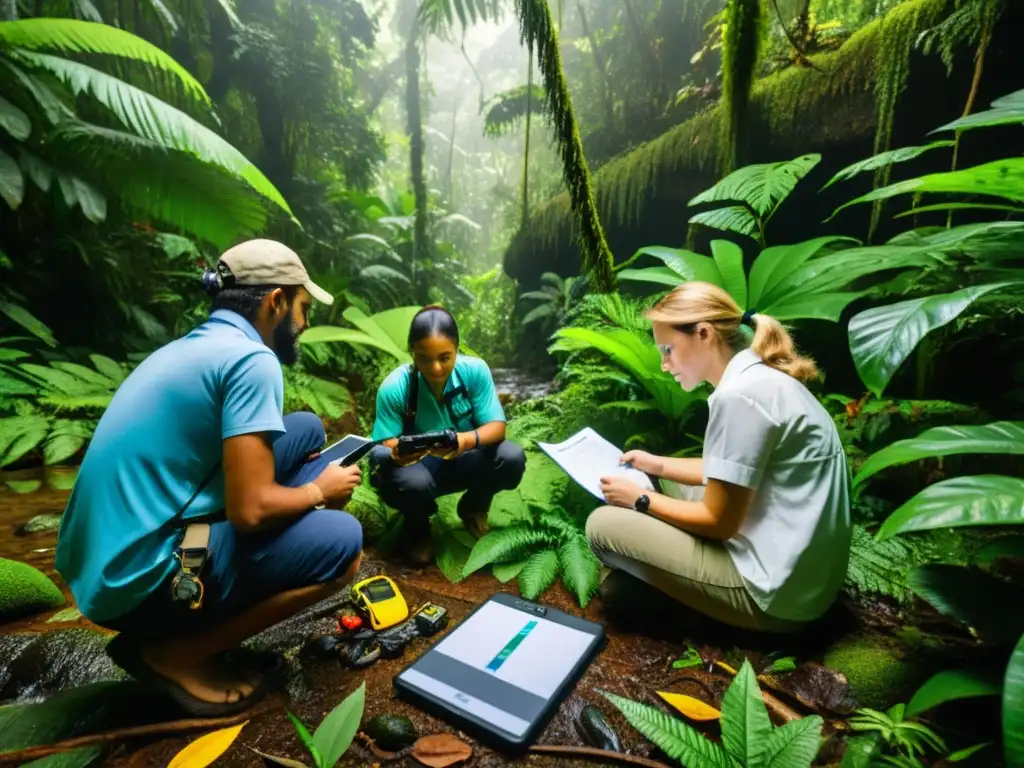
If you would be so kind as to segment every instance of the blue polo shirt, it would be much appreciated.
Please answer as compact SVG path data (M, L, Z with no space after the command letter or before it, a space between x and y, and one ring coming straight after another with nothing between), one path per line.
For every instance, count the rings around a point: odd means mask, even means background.
M441 404L434 397L426 380L417 370L418 384L417 415L415 424L416 434L447 429L468 431L492 421L505 421L506 417L497 395L489 367L479 358L458 354L453 371L444 388ZM375 419L371 438L376 441L396 437L402 434L403 418L406 408L410 378L410 366L404 365L392 371L382 383L377 393Z
M249 322L234 312L218 309L202 325L151 354L122 383L103 415L86 452L60 527L55 566L69 586L81 612L93 622L115 618L133 609L164 583L178 564L173 554L177 530L169 524L222 458L222 441L238 434L269 432L274 440L283 433L283 376L280 362ZM225 506L223 474L219 471L187 509L186 518L220 513Z

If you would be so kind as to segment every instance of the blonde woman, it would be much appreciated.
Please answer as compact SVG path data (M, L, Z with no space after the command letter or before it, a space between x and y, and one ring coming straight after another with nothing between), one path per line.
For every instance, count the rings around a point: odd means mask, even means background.
M824 614L838 595L846 574L850 545L849 476L844 451L832 419L803 383L817 377L815 362L796 353L791 337L776 318L742 310L726 291L705 282L688 282L676 288L648 312L664 369L687 391L706 381L713 386L702 458L669 458L631 450L621 460L659 479L663 493L649 493L622 477L603 478L602 489L608 505L593 511L587 522L587 537L594 552L611 571L600 591L608 606L635 604L639 597L633 577L717 620L741 628L775 632L793 632Z

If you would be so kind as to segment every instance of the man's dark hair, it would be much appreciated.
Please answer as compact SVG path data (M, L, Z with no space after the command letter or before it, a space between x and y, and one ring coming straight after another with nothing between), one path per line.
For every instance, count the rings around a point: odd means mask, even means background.
M411 323L408 338L408 344L410 348L416 343L426 338L437 335L443 336L451 340L457 348L459 344L459 331L454 317L444 308L434 305L430 305L420 310L414 317Z
M250 323L254 321L259 308L264 298L276 288L281 288L288 302L293 302L298 291L298 285L280 286L266 285L268 286L242 286L223 288L216 293L213 299L213 310L223 309L232 311L240 315Z

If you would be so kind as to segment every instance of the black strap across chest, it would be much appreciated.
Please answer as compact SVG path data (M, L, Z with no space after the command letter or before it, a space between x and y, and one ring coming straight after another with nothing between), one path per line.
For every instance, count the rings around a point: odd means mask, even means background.
M479 426L476 421L474 409L468 391L459 378L457 385L443 395L443 403L456 429L460 420L468 417L474 427ZM415 424L418 410L419 376L414 365L410 364L408 368L408 382L406 407L403 417L403 434L409 435L417 433ZM469 404L469 412L461 415L456 415L452 403L458 395L463 395ZM451 376L456 376L454 369Z

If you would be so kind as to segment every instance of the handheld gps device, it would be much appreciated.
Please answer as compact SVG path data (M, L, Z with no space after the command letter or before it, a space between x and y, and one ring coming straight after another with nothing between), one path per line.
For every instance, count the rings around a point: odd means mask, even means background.
M458 449L458 435L454 429L424 433L416 435L403 435L398 438L397 452L399 456L405 456L427 450L446 448L453 450Z
M355 584L351 589L351 596L360 612L367 616L373 630L379 631L396 625L406 620L409 614L407 603L394 582L386 576L381 575L371 577Z

